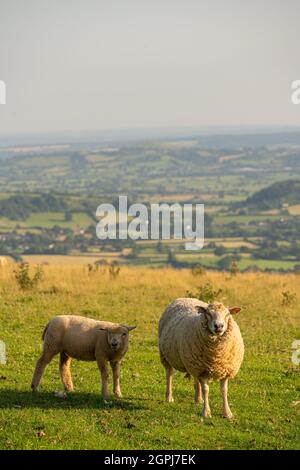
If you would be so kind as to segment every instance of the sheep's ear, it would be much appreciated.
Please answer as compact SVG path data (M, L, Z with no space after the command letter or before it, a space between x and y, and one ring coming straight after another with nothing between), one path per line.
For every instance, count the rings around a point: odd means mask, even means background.
M207 307L200 306L196 306L196 308L199 314L202 313L206 314L207 312Z
M133 330L137 327L135 326L121 325L124 327L128 330L128 332Z
M230 314L233 315L238 313L242 310L241 309L240 307L230 307L229 310Z

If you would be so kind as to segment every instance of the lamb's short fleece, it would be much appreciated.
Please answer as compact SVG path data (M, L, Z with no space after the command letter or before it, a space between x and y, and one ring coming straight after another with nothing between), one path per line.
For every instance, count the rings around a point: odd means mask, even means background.
M110 363L113 374L113 381L114 393L117 397L121 397L120 382L120 363L128 349L129 331L135 328L130 326L117 324L105 321L99 321L84 317L72 315L55 316L46 326L43 333L43 350L42 354L37 362L33 377L31 386L33 391L37 390L40 381L45 368L50 362L55 355L60 354L60 371L62 382L67 391L73 390L73 386L70 368L71 358L87 361L97 361L98 366L101 374L102 384L102 393L104 398L108 399L108 362Z

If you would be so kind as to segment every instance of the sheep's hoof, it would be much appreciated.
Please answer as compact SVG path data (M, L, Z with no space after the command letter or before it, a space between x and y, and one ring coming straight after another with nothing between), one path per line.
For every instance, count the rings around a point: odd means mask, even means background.
M167 403L174 403L174 398L172 397L167 397L166 400Z
M234 418L233 417L233 415L231 411L226 411L228 412L223 412L222 414L223 418L230 419Z
M202 412L202 417L205 418L210 418L212 417L211 412L210 410L205 410L205 408Z

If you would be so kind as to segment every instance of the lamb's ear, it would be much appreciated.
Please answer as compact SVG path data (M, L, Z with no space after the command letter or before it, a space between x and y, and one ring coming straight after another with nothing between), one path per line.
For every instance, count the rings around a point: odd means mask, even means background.
M137 327L135 326L121 325L124 327L128 330L128 332L133 330Z
M198 306L196 306L196 308L199 314L201 313L205 313L203 314L207 313L207 307L204 307L200 305Z
M238 313L242 310L241 309L240 307L230 307L229 310L230 314L233 315Z

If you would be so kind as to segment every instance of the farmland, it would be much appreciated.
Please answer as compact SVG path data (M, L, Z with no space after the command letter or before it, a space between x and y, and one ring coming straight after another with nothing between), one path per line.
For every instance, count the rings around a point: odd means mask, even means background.
M113 259L121 265L191 267L199 265L206 269L228 270L233 263L241 270L299 271L300 190L298 176L300 168L300 147L298 134L271 135L216 136L196 138L103 144L96 143L14 147L0 147L0 254L17 259L34 260L43 255L43 262L55 264L55 256L69 256L79 261L106 263ZM151 203L203 203L205 207L205 243L203 251L187 252L184 248L184 241L168 240L108 240L102 243L96 236L96 209L102 203L112 203L115 207L120 194L128 195L129 204L139 202L149 207Z

